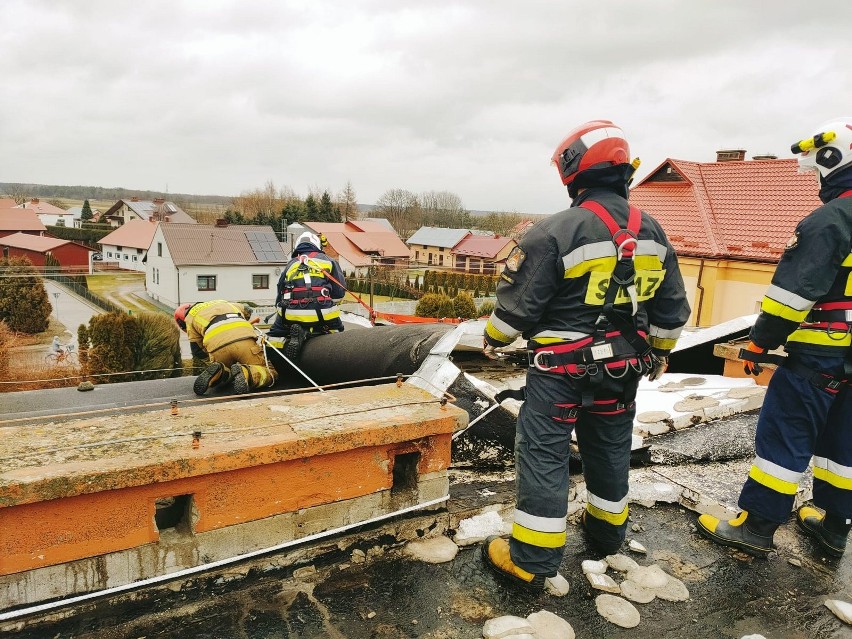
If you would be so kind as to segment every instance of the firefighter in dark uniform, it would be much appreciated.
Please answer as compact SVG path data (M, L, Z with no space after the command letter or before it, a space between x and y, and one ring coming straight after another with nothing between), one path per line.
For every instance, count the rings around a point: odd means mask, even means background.
M284 269L279 279L276 301L277 317L269 332L270 337L287 337L283 353L292 361L297 360L305 340L310 336L344 331L344 326L340 318L339 304L346 292L344 275L338 263L321 250L324 237L305 231L297 238L292 257Z
M579 126L556 148L553 159L573 201L572 207L534 225L509 256L497 289L497 305L485 328L485 354L492 357L495 348L508 345L520 335L528 340L530 363L516 432L516 507L511 538L489 537L482 548L486 563L503 575L560 596L566 594L568 583L558 572L564 551L569 481L569 453L572 431L576 430L588 495L582 522L589 543L606 555L617 552L626 536L628 477L637 387L642 374L656 380L665 370L668 355L691 313L675 252L660 226L650 215L628 205L628 186L635 168L629 161L629 147L620 128L603 119Z
M242 393L271 386L276 382L276 371L266 360L264 349L258 341L258 334L253 326L260 318L251 319L251 309L247 306L222 300L215 300L191 304L183 304L176 309L174 316L179 327L188 334L193 356L199 359L208 359L212 362L196 379L193 389L196 394L203 395L209 388L221 386L233 381L235 392Z
M798 155L800 171L816 171L823 204L802 220L788 242L765 296L747 349L741 352L746 373L760 374L762 362L780 362L770 381L757 425L756 456L739 498L740 516L727 522L704 514L698 520L699 531L714 541L737 548L756 556L766 556L772 549L773 532L790 516L800 479L813 459L813 503L818 507L802 506L797 513L798 528L814 539L827 555L842 556L852 521L852 353L852 151L852 117L826 122L812 137L793 144L792 151ZM767 353L784 344L787 358Z

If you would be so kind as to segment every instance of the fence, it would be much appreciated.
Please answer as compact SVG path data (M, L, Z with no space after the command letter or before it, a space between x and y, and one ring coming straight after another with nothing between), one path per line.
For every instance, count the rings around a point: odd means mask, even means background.
M126 313L126 309L122 308L110 301L92 292L85 286L81 284L71 276L45 273L45 277L70 290L78 296L82 297L96 306L107 312Z

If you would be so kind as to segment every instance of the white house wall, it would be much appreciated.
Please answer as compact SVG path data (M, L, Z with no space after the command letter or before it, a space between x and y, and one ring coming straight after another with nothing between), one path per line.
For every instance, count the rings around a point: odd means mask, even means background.
M101 244L103 261L106 263L117 264L120 268L142 272L146 272L146 267L143 261L147 252L143 249L137 249L137 248L105 244Z
M220 299L232 301L250 301L262 306L274 304L277 282L284 264L222 265L191 265L175 267L159 227L150 245L146 269L146 291L151 298L169 307L175 307L183 303L190 303ZM216 276L216 289L211 291L198 291L198 276ZM268 275L268 289L253 289L253 275Z

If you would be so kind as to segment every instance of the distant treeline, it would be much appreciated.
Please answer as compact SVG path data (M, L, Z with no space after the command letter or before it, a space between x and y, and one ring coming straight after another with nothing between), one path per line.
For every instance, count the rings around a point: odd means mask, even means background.
M173 201L178 200L184 200L200 204L230 205L234 199L229 196L204 195L173 193L166 193L148 190L136 190L119 187L73 186L14 183L0 183L0 195L5 195L9 197L24 195L28 197L51 198L60 198L78 200L86 199L104 201L123 199L134 197L144 200L152 200L156 198L162 198Z

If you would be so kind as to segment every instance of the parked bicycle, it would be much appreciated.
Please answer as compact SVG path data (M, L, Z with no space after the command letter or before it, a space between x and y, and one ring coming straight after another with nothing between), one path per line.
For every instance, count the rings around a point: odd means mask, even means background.
M59 351L48 353L45 358L45 362L53 364L77 364L77 356L74 344L68 344L66 345L62 345Z

